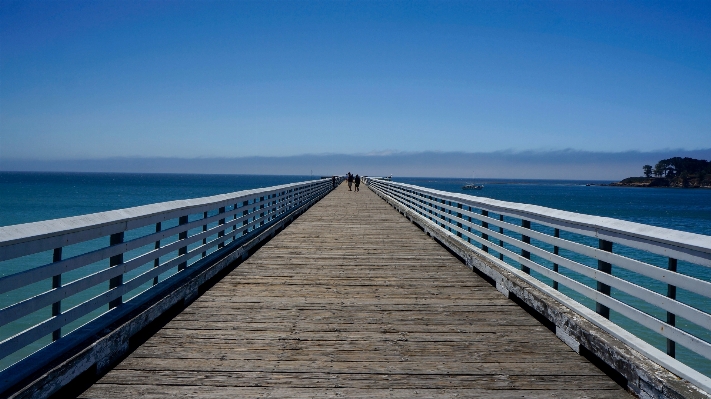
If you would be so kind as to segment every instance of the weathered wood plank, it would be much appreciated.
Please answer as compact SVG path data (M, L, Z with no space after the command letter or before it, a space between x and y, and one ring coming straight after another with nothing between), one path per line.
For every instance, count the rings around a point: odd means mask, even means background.
M566 389L560 382L562 375L463 374L445 373L366 373L348 372L342 373L301 371L293 373L275 372L240 372L226 371L216 372L194 371L171 371L133 370L115 369L104 378L102 382L119 384L129 382L138 384L208 386L217 387L251 387L283 385L294 387L309 388L358 387L387 389L392 388L449 388L466 385L474 385L481 389ZM587 376L565 375L571 390L578 386L584 386L588 389L608 390L618 388L615 383L609 380Z
M626 392L590 363L571 350L524 310L503 296L367 189L355 194L342 187L327 196L176 317L81 396L87 399L141 396L145 398L184 397L451 397L531 397L600 398L627 397Z
M587 375L596 376L600 373L594 366L584 360L578 361L567 361L551 363L542 363L537 367L532 369L526 363L492 363L470 362L444 363L436 361L426 361L422 360L393 365L391 362L354 360L348 361L330 362L325 366L328 371L344 373L350 372L369 373L411 372L415 373L436 372L445 372L457 374L498 374L535 375ZM262 371L299 372L319 365L318 361L289 360L272 362L250 359L234 360L208 359L200 362L200 370L213 372L226 371ZM160 358L129 358L115 369L136 370L180 370L195 371L195 365L184 362L176 362L170 359Z
M151 384L145 385L133 384L129 385L121 384L103 384L102 390L91 390L82 397L96 399L104 399L126 397L140 397L144 399L153 399L171 397L233 399L237 397L250 398L288 399L299 398L352 398L359 399L382 398L402 399L421 398L451 398L456 397L469 398L476 397L498 399L519 399L523 397L533 399L563 398L578 399L598 398L603 399L620 398L618 391L612 390L553 389L545 390L491 390L471 388L437 389L409 389L393 388L383 389L342 387L338 388L324 388L314 389L310 388L276 387L242 387L227 389L223 387L178 385L174 386L165 385L159 386Z

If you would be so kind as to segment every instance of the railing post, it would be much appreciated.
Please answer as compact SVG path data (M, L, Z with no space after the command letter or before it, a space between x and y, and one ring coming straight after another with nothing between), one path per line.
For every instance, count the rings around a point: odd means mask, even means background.
M124 240L124 231L119 233L115 233L110 236L110 246L122 244ZM114 289L120 287L123 283L123 274L110 279L109 284L109 289ZM123 253L110 257L110 267L114 267L123 264ZM122 296L119 297L109 302L109 309L111 309L121 305L122 303Z
M449 216L446 217L446 221L448 225L445 227L450 231L452 231L452 229L449 225L453 222L449 215L454 215L456 214L452 213L451 209L447 209L445 213ZM452 202L450 200L449 202L445 202L445 206L446 205L452 206Z
M467 228L467 232L471 233L472 230L471 225L472 221L472 217L470 215L468 218L469 224ZM467 238L467 242L471 243L471 235L470 233ZM468 208L469 213L470 212L472 212L472 208L470 205Z
M526 259L530 259L530 252L523 249L521 251L521 256ZM522 225L520 225L524 228L530 229L530 221L524 220L522 218ZM530 244L530 237L525 235L522 235L522 239L521 239L523 243ZM530 268L522 264L521 266L521 270L525 273L530 274Z
M272 211L271 207L272 203L271 199L271 195L267 195L266 199L267 201L265 205L266 207L266 211L265 215L267 216L266 221L268 224L271 219L271 215Z
M233 206L233 221L237 219L237 214L236 210L238 209L238 205L236 202ZM233 223L232 229L233 233L236 231L236 223ZM236 239L236 234L233 234L232 237L232 238L233 243Z
M208 227L207 223L202 226L202 232L206 232ZM208 215L208 213L206 210L203 214L203 219L207 219ZM202 244L205 245L207 244L207 237L204 237L202 241ZM202 258L206 257L206 250L202 252L201 256Z
M671 340L667 338L666 342L667 344L667 353L670 357L675 358L675 341ZM676 286L668 284L667 287L667 296L671 299L676 299ZM676 273L677 267L677 259L669 258L668 261L668 270ZM675 314L667 311L667 323L671 326L675 326Z
M161 231L162 227L162 226L161 222L157 222L155 228L155 232L157 233ZM160 263L160 259L158 256L154 261L154 268L158 267ZM154 249L159 249L160 247L160 240L157 240L154 245ZM157 285L159 280L159 276L155 276L153 280L153 285Z
M487 222L481 221L482 228L488 229L489 226ZM483 251L488 253L489 251L489 247L482 244L482 249ZM484 216L488 216L488 211L482 209L480 213ZM482 233L482 239L488 241L488 234L486 234Z
M554 230L554 237L559 238L560 236L560 231L557 227ZM557 273L559 272L559 268L558 264L553 263L553 271ZM559 248L558 246L554 246L553 253L556 255L560 254L559 253ZM553 287L556 291L557 290L559 289L557 281L553 281Z
M183 225L188 223L188 215L179 217L179 225ZM178 234L178 240L183 240L187 239L188 232L187 230ZM185 247L180 247L178 252L178 256L187 255L187 246L183 246ZM186 270L187 265L187 259L178 265L178 271Z
M225 235L225 230L223 229L218 232L218 240ZM219 214L224 214L225 212L225 207L220 207L218 211ZM219 219L218 224L219 225L224 225L225 223L225 218L221 218L223 219ZM224 247L224 241L218 243L218 249L220 249Z
M609 319L609 315L610 309L606 306L596 302L596 312L605 318ZM611 274L611 264L600 260L598 260L598 270L604 273ZM608 252L612 252L613 243L612 242L600 239L599 242L599 249ZM610 286L597 281L597 291L605 295L609 296L611 291Z
M461 229L463 225L462 224L459 220L457 223L457 227L458 227ZM462 216L462 214L458 212L457 215L456 213L458 219L461 220ZM457 207L458 209L462 209L462 204L458 202ZM462 233L459 231L457 231L457 235L458 237L462 237Z
M61 300L52 304L52 316L55 317L61 315ZM62 260L62 247L58 248L55 248L53 252L53 262L58 262ZM61 287L61 274L59 274L52 277L52 288L57 289ZM52 336L52 340L55 341L61 338L61 328L53 331Z
M243 216L247 216L249 213L249 209L245 209L244 211L243 209ZM247 226L249 222L247 217L247 219L243 220L243 226ZM243 230L242 236L243 235L247 235L248 233L248 227ZM243 206L245 207L249 205L249 201L243 201Z
M264 210L265 206L264 205L264 196L260 197L260 204L259 209L263 211L261 212L259 217L262 218L264 217L265 214L263 210ZM264 220L262 219L260 222L259 226L265 225L264 224ZM305 202L305 200L301 202Z
M504 256L502 252L500 252L499 254L499 258L502 262L504 260ZM503 240L499 240L499 246L503 248L504 247L504 243ZM503 222L504 220L504 215L499 214L499 220ZM503 235L504 231L503 227L499 227L499 233Z

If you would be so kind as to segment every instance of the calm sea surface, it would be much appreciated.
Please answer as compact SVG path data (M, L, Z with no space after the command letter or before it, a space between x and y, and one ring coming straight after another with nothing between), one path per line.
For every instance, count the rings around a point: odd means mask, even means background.
M461 190L462 184L472 181L464 179L394 178L395 181L446 191L463 193L500 200L539 205L574 212L616 218L646 224L707 235L711 235L711 190L703 189L645 188L599 186L600 185L585 186L585 184L606 184L610 181L564 181L542 180L504 180L480 179L475 182L485 186L483 190Z
M111 210L167 201L202 197L244 190L310 180L310 176L210 175L81 173L32 173L0 172L0 226L32 222Z
M193 198L307 180L313 178L309 176L210 175L70 173L28 173L0 172L0 226L4 226L104 211L179 199ZM482 191L466 191L467 194L514 202L527 203L575 212L616 218L641 223L707 235L711 235L711 190L689 189L611 187L585 184L599 184L608 182L532 180L508 180L479 179L475 182L486 186ZM464 192L461 187L468 179L422 178L392 178L396 181L452 192ZM664 340L635 323L613 314L612 319L660 348L664 348ZM711 362L680 347L678 351L678 359L711 376ZM634 276L613 269L613 274L629 279L661 293L667 288L641 276ZM711 305L706 298L680 293L686 303L709 312ZM711 268L686 266L685 273L711 282ZM681 320L682 327L708 339L692 322L687 326ZM612 295L633 304L636 299L614 291ZM590 306L589 301L563 288L563 292ZM647 310L641 303L639 308L657 316L658 310ZM663 259L649 259L651 263L660 263ZM0 276L8 272L0 270Z
M199 197L307 180L310 176L212 175L68 173L32 173L0 172L0 226L65 217L173 200ZM421 178L395 178L396 181L447 191L464 193L507 201L535 204L569 211L610 217L702 234L711 235L711 190L691 189L608 187L602 186L584 186L588 183L606 183L610 182L532 180L477 180L486 186L482 191L464 191L460 189L467 179Z

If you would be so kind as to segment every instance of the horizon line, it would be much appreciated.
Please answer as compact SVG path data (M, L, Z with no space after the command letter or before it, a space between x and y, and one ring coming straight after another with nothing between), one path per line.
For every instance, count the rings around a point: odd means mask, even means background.
M698 150L663 150L652 152L633 151L617 152L604 152L573 150L531 150L519 152L500 151L494 152L441 152L437 151L407 152L384 155L352 154L308 154L284 156L210 157L187 158L183 157L123 157L54 159L0 158L0 171L51 172L144 173L239 175L273 175L316 176L356 172L362 175L378 176L465 178L517 179L616 181L629 177L642 176L642 165L653 164L661 160L679 156L706 160L711 158L711 148Z
M223 160L253 158L281 158L338 156L357 157L380 157L417 155L426 154L445 155L449 154L466 155L482 154L493 155L540 155L554 153L579 153L612 155L635 154L651 154L677 152L691 153L696 152L711 152L711 147L693 149L677 148L663 148L652 150L638 150L604 151L578 149L572 148L550 149L527 149L523 150L513 149L506 149L490 151L450 151L436 150L414 151L384 150L375 150L367 152L355 153L330 152L316 153L305 153L285 155L247 155L225 156L160 156L126 155L102 157L81 156L62 158L9 157L0 156L0 163L7 161L13 162L21 161L56 162L85 161L119 160L128 159L155 160L183 159L188 160L203 160L218 159Z
M33 170L0 170L0 174L6 173L31 174L38 174L42 173L51 174L106 174L129 175L200 175L223 176L282 176L313 177L315 181L336 176L343 176L341 175L319 175L318 179L316 174L312 175L290 174L271 174L249 173L219 173L175 172L119 172L113 171L109 172L95 171L55 171ZM548 178L512 178L478 177L474 178L462 177L440 176L399 176L393 175L392 178L421 179L461 179L480 180L503 181L581 181L593 182L616 181L609 179L570 179ZM386 177L384 176L372 176L364 175L361 177Z

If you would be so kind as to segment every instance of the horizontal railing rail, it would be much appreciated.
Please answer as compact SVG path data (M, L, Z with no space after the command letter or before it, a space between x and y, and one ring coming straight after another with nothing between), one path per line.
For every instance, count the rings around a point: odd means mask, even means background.
M666 342L666 353L659 350L644 354L676 374L708 389L709 377L687 365L707 363L711 358L711 282L682 272L676 267L685 261L684 270L700 269L705 273L711 265L711 236L690 233L609 218L573 213L539 206L507 202L369 178L364 182L377 193L393 200L439 226L480 252L489 254L506 266L519 269L530 278L543 282L568 295L569 301L586 302L601 317L610 319L612 311L615 318L623 317L647 328L653 334L641 334L635 327L627 331L650 343ZM693 353L681 362L677 359L678 345ZM629 338L613 334L618 339L630 344Z
M207 256L217 253L236 240L256 234L295 210L324 196L334 187L332 180L323 179L187 200L173 201L93 214L19 225L0 227L0 292L0 365L5 369L35 351L63 340L74 330L129 301L140 301L143 295L155 287L162 287L164 283Z

